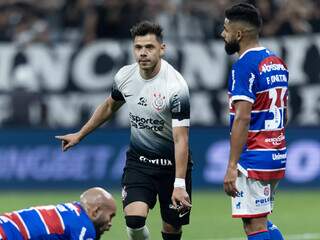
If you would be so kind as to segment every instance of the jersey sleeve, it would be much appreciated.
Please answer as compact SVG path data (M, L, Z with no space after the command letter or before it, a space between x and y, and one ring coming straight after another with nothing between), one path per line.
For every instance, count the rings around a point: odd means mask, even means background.
M254 103L256 98L255 93L255 86L256 76L254 72L255 71L250 70L250 69L247 64L236 64L232 67L231 78L231 102L237 101L238 100L242 100L247 101L253 104Z
M171 95L170 102L170 108L172 116L172 127L179 127L183 126L188 127L190 126L190 101L189 90L187 84L186 84L184 79L180 80L180 85L176 87L176 88Z
M116 101L125 101L125 100L122 94L118 88L117 84L115 83L117 82L114 82L112 88L111 93L111 97Z

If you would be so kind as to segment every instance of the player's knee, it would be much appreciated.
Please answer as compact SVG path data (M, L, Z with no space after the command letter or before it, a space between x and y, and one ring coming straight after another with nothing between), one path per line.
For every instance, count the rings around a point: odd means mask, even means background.
M248 235L254 232L265 230L266 230L266 218L243 218L243 224L245 233Z
M150 239L149 234L150 236L149 231L147 227L145 225L146 218L141 216L135 216L131 215L131 216L125 216L127 228L127 232L129 239L130 240L148 240Z
M142 216L125 216L126 223L127 227L128 227L132 229L137 229L141 228L145 226L146 218Z

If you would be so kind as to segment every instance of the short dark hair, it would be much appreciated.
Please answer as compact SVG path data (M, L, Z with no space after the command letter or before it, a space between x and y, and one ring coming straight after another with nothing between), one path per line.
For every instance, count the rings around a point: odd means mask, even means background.
M131 35L133 39L137 36L144 36L148 34L154 34L159 42L162 42L163 40L163 30L161 26L159 24L148 21L143 21L141 22L140 22L135 25L130 29Z
M227 9L226 8L225 14L226 18L230 20L231 21L243 21L252 25L257 28L258 31L261 28L262 24L262 19L261 15L259 11L256 7L251 4L247 3L241 3L234 5Z

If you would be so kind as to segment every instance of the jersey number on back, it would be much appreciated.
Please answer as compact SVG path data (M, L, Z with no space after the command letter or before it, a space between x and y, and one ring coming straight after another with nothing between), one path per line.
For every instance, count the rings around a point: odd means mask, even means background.
M273 117L272 119L266 120L265 121L265 129L269 130L281 128L284 126L284 99L286 92L286 88L281 88L281 90L280 95L275 88L269 90L269 98L271 99L271 103L269 111L269 113L272 113ZM280 108L276 105L278 98L280 101Z

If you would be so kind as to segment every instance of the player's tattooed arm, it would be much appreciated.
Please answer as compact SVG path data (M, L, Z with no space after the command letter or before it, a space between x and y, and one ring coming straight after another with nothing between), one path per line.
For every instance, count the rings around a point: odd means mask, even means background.
M122 101L118 101L114 100L110 95L103 103L98 106L89 120L81 129L79 132L80 133L80 137L81 139L101 125L106 122L110 120L114 113L117 112L120 107L126 102Z

